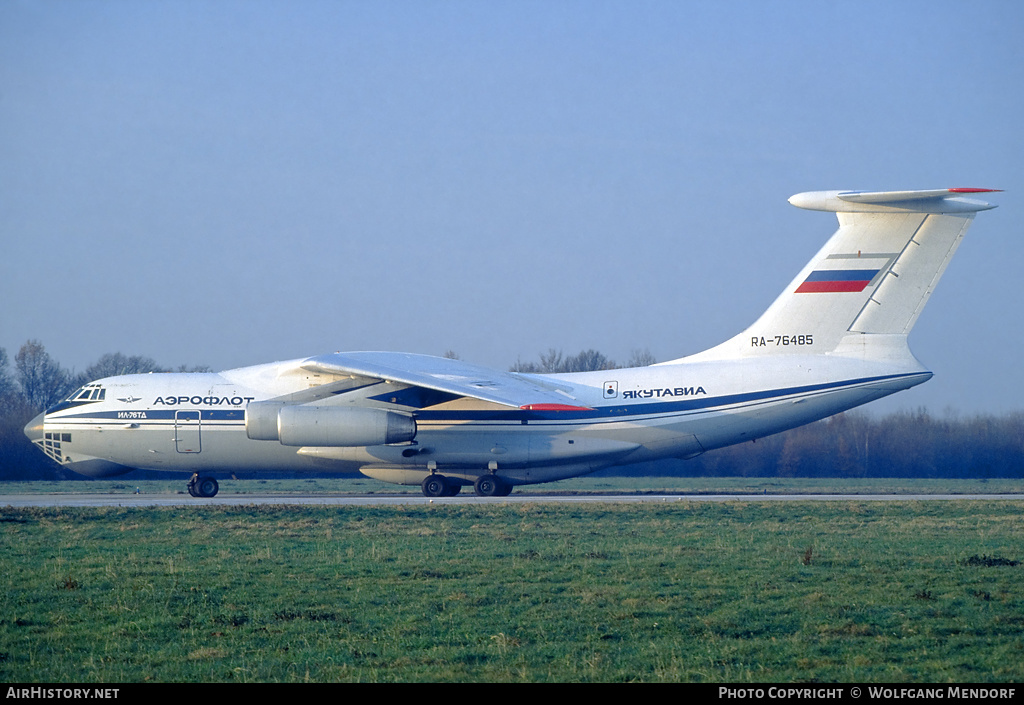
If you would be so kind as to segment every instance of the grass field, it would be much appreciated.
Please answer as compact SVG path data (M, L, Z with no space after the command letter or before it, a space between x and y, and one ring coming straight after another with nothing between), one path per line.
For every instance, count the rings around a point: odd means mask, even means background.
M948 502L689 502L564 506L546 504L368 507L185 507L138 509L0 509L0 680L5 682L364 681L1019 682L1024 678L1024 501L959 501Z
M546 484L520 486L515 489L516 494L628 493L725 494L999 494L1024 492L1024 481L1017 479L925 479L903 478L780 478L654 477L646 476L630 477L589 475ZM335 494L399 494L422 495L419 486L400 486L363 477L319 477L304 479L220 479L220 494L247 495L322 493ZM187 474L160 480L140 480L129 477L104 480L9 482L0 483L0 494L36 493L159 494L186 494Z

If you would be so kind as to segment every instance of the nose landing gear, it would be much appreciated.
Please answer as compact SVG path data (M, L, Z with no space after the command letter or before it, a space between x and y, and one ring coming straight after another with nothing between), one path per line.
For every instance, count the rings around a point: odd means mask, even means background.
M202 477L196 472L191 478L187 486L188 493L193 497L210 498L215 496L219 489L219 485L215 478L209 477Z

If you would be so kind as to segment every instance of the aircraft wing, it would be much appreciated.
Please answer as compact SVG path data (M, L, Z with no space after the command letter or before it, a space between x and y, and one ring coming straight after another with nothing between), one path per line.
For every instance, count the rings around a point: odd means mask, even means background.
M338 375L350 375L356 378L392 382L495 403L516 408L553 409L584 408L577 403L571 387L555 383L536 376L503 372L453 359L405 353L377 352L358 352L354 353L339 353L310 357L299 365L307 371Z

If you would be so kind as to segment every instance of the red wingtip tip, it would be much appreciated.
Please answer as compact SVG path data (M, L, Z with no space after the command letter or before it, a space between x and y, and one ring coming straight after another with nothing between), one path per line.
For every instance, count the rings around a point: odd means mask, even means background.
M952 193L977 193L1000 192L1003 190L999 189L975 188L951 188L947 190Z

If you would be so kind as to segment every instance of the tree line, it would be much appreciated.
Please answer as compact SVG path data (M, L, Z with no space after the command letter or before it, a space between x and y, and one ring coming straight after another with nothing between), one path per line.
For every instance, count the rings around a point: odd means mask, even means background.
M661 461L612 469L615 474L640 475L787 477L1024 478L1024 411L1000 415L961 416L949 412L940 417L921 409L877 418L865 411L850 412L776 435L706 453L694 459ZM12 365L5 350L0 347L0 480L81 479L45 457L24 437L23 428L38 413L60 401L87 382L114 375L154 372L208 372L206 367L165 368L148 357L107 353L79 374L65 368L52 358L39 341L29 340L18 350ZM550 373L616 369L621 366L594 349L570 355L551 348L535 361L516 361L511 372ZM656 361L648 351L634 351L624 367L646 366ZM458 358L450 350L444 356Z
M562 351L552 348L546 352L539 355L538 362L524 362L519 360L510 367L510 371L525 373L564 373L609 370L624 367L628 368L649 366L657 361L648 350L634 350L625 365L620 365L596 350L588 349L573 355L564 355Z
M824 420L754 441L710 451L690 460L655 463L625 469L624 474L737 477L836 478L892 478L967 479L1024 478L1024 412L963 417L950 412L937 417L923 408L876 417L863 410L841 413Z

